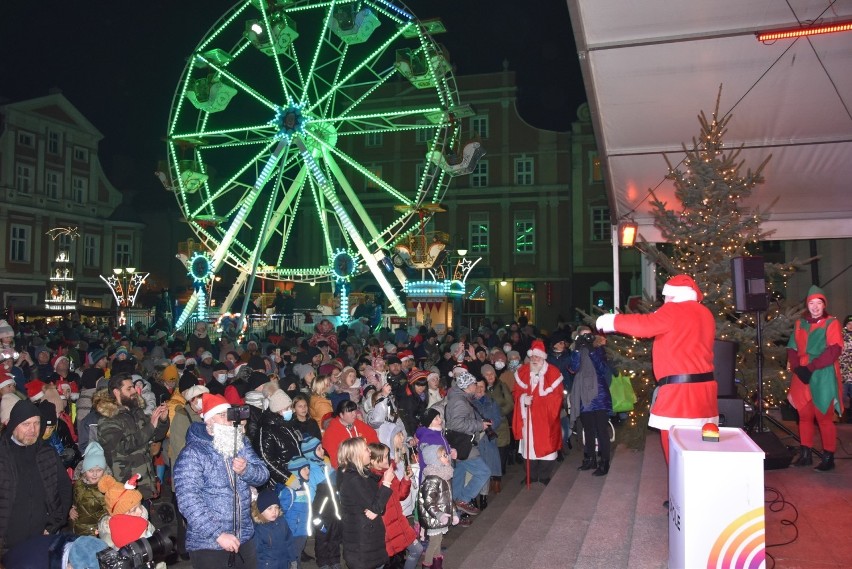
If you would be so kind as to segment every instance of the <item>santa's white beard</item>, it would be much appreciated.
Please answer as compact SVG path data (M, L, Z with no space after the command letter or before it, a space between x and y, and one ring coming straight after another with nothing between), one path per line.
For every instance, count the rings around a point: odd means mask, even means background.
M236 429L230 424L212 424L213 430L212 435L214 448L221 454L227 458L235 457L235 447L234 440L236 431L237 437L236 451L238 454L244 445L244 427L241 425Z

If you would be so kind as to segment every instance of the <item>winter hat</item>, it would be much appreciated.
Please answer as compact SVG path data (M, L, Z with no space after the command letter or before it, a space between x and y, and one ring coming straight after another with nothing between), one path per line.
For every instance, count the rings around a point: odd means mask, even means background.
M231 407L230 403L221 395L211 394L207 393L207 394L202 395L202 418L206 421L216 415L225 411Z
M187 390L196 385L198 385L198 378L191 372L187 371L182 374L179 381L178 386L179 391L182 393Z
M119 346L115 352L115 356L116 358L121 355L125 355L123 356L128 357L130 356L129 350L126 347L122 345L123 346Z
M29 398L32 402L36 402L42 399L44 395L43 388L45 387L45 383L38 379L33 379L25 384L26 391Z
M698 287L693 278L687 275L676 275L667 281L663 288L662 293L665 298L667 296L672 297L673 302L700 301L704 298L701 291Z
M43 426L48 427L56 427L57 423L57 408L55 404L50 401L42 400L38 405L41 416Z
M186 367L195 366L197 365L197 361L194 357L190 357L185 359L185 365Z
M100 565L96 554L105 549L108 549L108 545L102 540L93 536L81 536L73 541L69 551L68 564L75 569L98 569Z
M827 308L827 300L824 291L819 287L813 284L809 289L806 300L806 304L814 299L821 299Z
M307 466L310 466L308 459L303 456L293 457L287 464L287 467L290 472L296 474L298 473L298 471Z
M249 390L253 391L266 384L271 381L269 377L264 372L252 371L248 381Z
M229 371L227 366L224 362L219 362L213 366L212 372L214 373L220 371Z
M301 452L306 456L314 452L320 446L321 442L318 438L311 436L306 436L302 441L300 445Z
M438 445L427 445L422 445L420 452L424 462L427 466L439 463L438 454L438 448L443 448Z
M398 356L401 361L404 361L409 359L413 360L414 358L413 352L409 350L404 350L400 352L399 351Z
M484 376L484 372L489 371L496 372L495 368L490 364L483 364L480 369L480 374Z
M418 381L425 385L428 379L429 373L428 371L414 368L408 373L408 381L409 385L415 385Z
M9 373L2 367L0 367L0 388L6 387L6 386L15 384L14 376Z
M205 386L196 384L192 386L186 390L181 392L185 400L189 402L193 399L201 395L209 393L209 389Z
M318 371L319 375L331 375L338 371L337 366L331 363L327 363L320 366Z
M84 472L96 467L99 467L105 470L107 466L104 451L101 445L96 441L90 441L87 445L83 455L82 470Z
M11 410L6 430L11 433L22 423L33 417L37 417L41 418L41 414L38 407L35 404L28 400L20 400L15 403Z
M208 351L205 351L201 354L200 359L202 362L207 359L212 359L213 358L212 353Z
M293 373L298 376L300 380L304 380L307 375L315 371L311 365L307 364L297 364L293 366Z
M258 371L265 371L266 368L263 356L254 355L249 358L248 363L249 367L253 370Z
M183 353L177 352L170 357L171 363L177 365L186 363L186 358Z
M468 387L476 382L476 378L467 370L461 367L457 367L453 369L453 377L455 381L456 385L459 389L464 390Z
M49 354L52 353L50 349L46 346L42 345L36 348L35 347L34 354L37 360L40 354L45 352Z
M544 343L539 339L537 339L532 342L531 348L528 350L527 355L531 357L534 356L538 356L543 358L547 358L547 352L545 348Z
M257 498L256 505L259 512L263 512L268 508L274 505L278 505L280 508L280 503L278 495L273 489L267 489L260 492Z
M428 428L432 423L436 417L442 415L439 411L432 406L422 413L420 420L420 425Z
M110 536L115 547L119 549L141 538L148 528L148 521L144 518L137 516L121 514L111 516L109 523Z
M18 401L22 401L15 393L8 393L3 395L0 401L0 422L4 425L8 423L12 409Z
M162 381L178 381L179 377L179 373L176 365L172 364L165 367L162 374Z
M9 324L7 320L0 320L0 337L7 336L14 336L14 331L10 324Z
M268 409L274 413L280 413L286 409L290 408L292 405L292 400L284 390L279 389L270 395Z
M89 353L89 357L90 363L93 367L99 361L107 356L103 350L99 349L95 349Z
M109 514L124 514L141 504L143 497L140 491L136 490L136 484L141 475L137 473L132 476L125 484L118 481L111 475L104 475L98 483L98 489L105 494L105 503Z

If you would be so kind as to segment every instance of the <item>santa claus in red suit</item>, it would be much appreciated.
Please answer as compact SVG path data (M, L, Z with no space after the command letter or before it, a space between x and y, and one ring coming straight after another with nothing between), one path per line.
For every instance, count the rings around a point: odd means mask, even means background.
M562 437L560 415L563 399L562 375L559 369L546 363L547 353L542 340L535 340L528 351L529 363L523 365L515 372L513 394L516 411L513 418L513 430L515 438L519 441L520 453L530 461L529 482L549 483L557 453L562 447Z
M715 333L715 320L710 310L700 303L704 297L693 279L686 275L679 275L670 279L663 288L664 305L652 314L606 314L596 320L597 329L606 332L617 332L629 335L654 339L652 352L653 370L658 386L656 397L650 411L649 426L660 429L662 446L668 464L668 431L673 425L701 426L709 422L718 423L717 385L714 377L713 352Z

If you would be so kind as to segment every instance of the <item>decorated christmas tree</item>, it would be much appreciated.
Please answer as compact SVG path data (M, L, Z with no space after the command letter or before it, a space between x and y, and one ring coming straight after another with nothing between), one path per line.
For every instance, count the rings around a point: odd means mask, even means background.
M763 368L764 401L767 406L777 405L784 397L788 383L784 367L786 360L785 346L800 306L786 306L782 299L788 279L803 263L765 263L767 289L771 300L767 311L740 313L736 311L731 278L731 260L736 257L761 255L761 243L771 235L760 228L768 212L742 205L764 181L761 172L771 157L767 157L755 170L748 168L740 158L741 148L725 146L723 139L733 115L719 116L719 98L709 120L703 111L698 115L701 131L690 147L684 146L684 159L675 165L666 158L668 166L667 178L673 182L677 203L665 203L652 193L651 205L655 223L666 242L659 244L640 242L637 246L657 267L660 287L671 276L682 273L693 276L705 296L703 303L715 314L717 325L716 338L739 342L736 378L740 384L739 396L753 397L757 386L756 317L761 319L764 363ZM650 375L650 342L613 334L609 342L609 356L617 370L634 374L634 386L644 407L636 407L639 412L646 411L654 383ZM645 299L640 311L652 311L659 305L656 299Z

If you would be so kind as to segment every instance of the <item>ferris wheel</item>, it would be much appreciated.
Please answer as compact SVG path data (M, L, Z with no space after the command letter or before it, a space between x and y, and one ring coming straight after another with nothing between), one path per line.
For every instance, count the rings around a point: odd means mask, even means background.
M420 22L402 3L383 0L247 0L239 2L213 26L191 54L173 100L167 135L168 171L157 174L176 197L186 221L209 250L211 271L216 272L227 262L241 273L222 309L226 309L248 276L258 272L267 279L317 283L332 281L343 254L354 274L371 271L397 315L405 315L405 308L388 280L386 253L395 243L422 229L431 216L416 215L420 204L440 202L454 173L442 157L457 148L461 119L472 112L460 104L448 57L430 34L444 30L438 21ZM420 143L418 163L409 164L410 177L376 167L376 149L392 132ZM183 314L191 314L199 300L194 294ZM404 274L397 269L396 276L404 283Z

